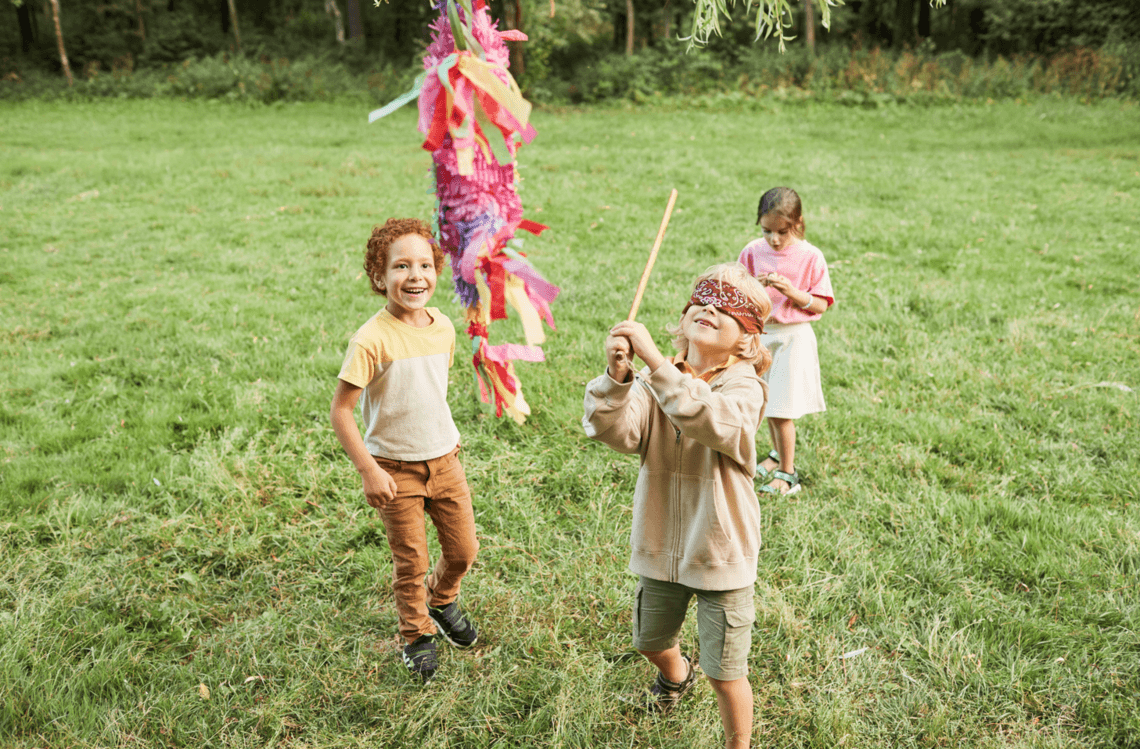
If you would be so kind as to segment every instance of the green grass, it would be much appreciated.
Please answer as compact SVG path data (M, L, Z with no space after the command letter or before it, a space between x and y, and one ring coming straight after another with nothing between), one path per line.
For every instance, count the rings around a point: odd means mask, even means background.
M804 196L809 237L830 259L838 303L817 326L829 411L799 421L804 493L787 501L761 497L765 520L751 666L756 699L756 747L1140 747L1140 514L1140 258L1140 118L1135 104L1050 102L933 109L766 108L747 112L608 109L536 113L539 138L522 153L526 213L553 228L526 248L547 277L562 286L546 364L520 367L534 416L522 427L487 414L461 355L452 373L451 406L464 437L482 550L463 597L484 631L474 653L444 652L442 676L428 689L413 687L399 662L386 540L326 419L347 336L379 306L360 270L368 230L391 215L430 215L428 168L409 109L369 127L359 106L320 104L259 108L165 101L0 105L0 746L10 747L717 746L722 739L712 690L702 685L689 705L663 720L640 719L618 708L617 696L648 683L651 671L630 649L629 505L637 464L585 439L579 424L583 384L601 370L603 332L626 310L671 186L681 195L640 316L666 345L663 326L679 312L694 274L735 254L754 233L755 202L766 187L790 183ZM460 320L444 280L434 302ZM519 337L514 324L501 326L495 342Z

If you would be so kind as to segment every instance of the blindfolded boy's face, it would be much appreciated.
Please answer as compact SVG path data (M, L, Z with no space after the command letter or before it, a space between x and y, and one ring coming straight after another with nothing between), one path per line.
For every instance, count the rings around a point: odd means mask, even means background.
M397 239L389 246L388 261L381 286L385 290L388 301L388 310L397 318L408 316L418 317L430 300L436 287L437 275L431 246L424 238L410 233Z
M696 346L704 357L718 357L722 355L734 355L739 351L744 332L739 322L733 317L710 305L694 305L688 308L681 320L681 332L689 342L690 347Z

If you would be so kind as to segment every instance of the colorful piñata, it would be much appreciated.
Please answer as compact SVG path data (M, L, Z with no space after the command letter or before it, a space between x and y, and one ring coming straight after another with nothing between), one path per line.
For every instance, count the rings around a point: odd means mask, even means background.
M520 142L531 142L536 132L528 122L531 108L508 70L509 54L504 40L524 41L527 37L519 31L498 31L483 0L446 0L438 5L441 15L431 26L432 39L424 58L424 71L412 91L369 116L372 122L417 97L419 101L419 130L426 135L423 147L432 152L437 203L436 230L441 246L450 256L456 294L467 309L467 331L473 345L473 362L481 398L521 423L529 412L512 361L543 361L540 345L545 339L543 321L554 328L550 305L560 290L543 279L520 251L516 231L520 229L538 235L548 227L523 218L515 159ZM527 344L488 345L488 327L493 321L507 318L507 306L516 309L521 319Z

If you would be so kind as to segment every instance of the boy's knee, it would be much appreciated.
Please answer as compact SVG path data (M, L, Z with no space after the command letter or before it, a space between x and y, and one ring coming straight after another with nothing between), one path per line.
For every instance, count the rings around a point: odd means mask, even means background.
M471 570L475 561L475 553L457 558L450 558L446 560L445 567L449 573L457 575L464 575Z
M723 680L714 678L706 674L706 677L715 692L719 694L726 694L731 693L742 687L749 688L748 677L742 677L730 680Z
M441 550L441 558L450 570L466 572L474 565L479 549L478 542L473 540L469 543L451 545Z
M706 675L711 684L718 685L734 685L738 683L747 683L748 681L747 677L741 677L729 680L719 679Z
M419 584L428 573L430 569L426 557L421 563L418 559L414 563L396 564L394 571L394 578L397 583L405 583L410 582L414 584Z
M394 565L394 573L397 578L405 578L425 575L429 570L430 561L427 549L405 547L405 548L391 548Z
M432 579L458 580L467 575L474 566L475 558L475 553L463 551L456 555L453 550L451 553L445 553L441 554L434 569Z

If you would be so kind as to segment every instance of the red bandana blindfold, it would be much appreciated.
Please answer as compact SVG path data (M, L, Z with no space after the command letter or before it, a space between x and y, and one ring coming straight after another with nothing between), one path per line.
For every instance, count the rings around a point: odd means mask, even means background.
M685 306L685 311L692 305L712 306L736 319L747 333L763 333L763 318L758 307L748 299L746 295L734 286L711 279L706 279L699 282L693 291L689 304Z

